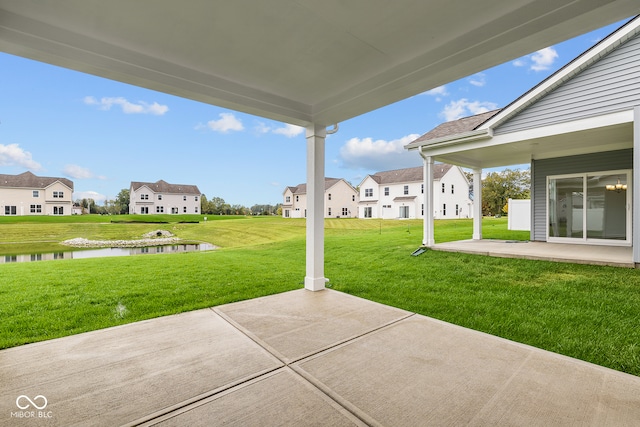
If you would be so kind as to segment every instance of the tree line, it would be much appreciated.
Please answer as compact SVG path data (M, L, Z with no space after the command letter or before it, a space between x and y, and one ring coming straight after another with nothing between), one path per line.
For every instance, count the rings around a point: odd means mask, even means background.
M280 204L273 205L267 204L258 204L248 207L237 204L232 205L228 203L221 197L215 197L208 199L204 193L200 197L201 202L200 213L207 215L281 215L282 209ZM85 213L116 215L129 213L129 205L130 193L128 189L122 189L118 194L114 200L106 200L103 206L98 206L93 198L85 198L76 200L75 203L82 207Z

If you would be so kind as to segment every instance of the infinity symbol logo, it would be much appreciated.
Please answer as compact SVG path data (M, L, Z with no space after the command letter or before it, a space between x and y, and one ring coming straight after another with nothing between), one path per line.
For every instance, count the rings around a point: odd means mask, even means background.
M28 396L24 395L19 395L16 400L16 405L18 408L23 410L28 408L32 405L34 407L39 410L46 408L48 402L45 396L41 395L36 395L32 401ZM43 404L40 406L34 402L40 399L43 401ZM23 402L25 399L28 403L21 405L21 399Z

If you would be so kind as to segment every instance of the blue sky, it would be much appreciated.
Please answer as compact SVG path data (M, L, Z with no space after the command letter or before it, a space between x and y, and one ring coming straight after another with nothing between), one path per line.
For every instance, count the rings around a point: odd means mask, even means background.
M177 184L195 184L208 197L222 197L227 203L244 205L281 203L284 187L305 182L306 176L306 144L303 129L278 122L64 69L6 54L0 54L0 173L17 174L29 170L38 175L71 178L75 186L74 199L89 197L102 204L105 198L112 199L132 181L154 182L160 179ZM346 179L356 186L368 173L422 165L418 153L406 151L401 147L443 122L505 106L617 28L618 23L553 46L341 123L338 132L328 137L326 143L326 176Z

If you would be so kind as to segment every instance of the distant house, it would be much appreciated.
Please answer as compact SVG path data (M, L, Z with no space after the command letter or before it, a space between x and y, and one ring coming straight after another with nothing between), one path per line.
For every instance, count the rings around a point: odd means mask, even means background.
M325 218L348 218L357 217L358 207L358 193L356 189L344 179L330 178L325 178L325 198L324 202L325 206ZM282 215L286 218L302 218L306 217L307 211L307 189L306 184L300 184L294 187L288 187L284 190L283 199Z
M67 178L49 177L39 177L30 172L25 172L18 175L10 175L0 174L0 215L12 216L17 215L72 215L72 198L74 186L73 182Z
M366 176L359 186L359 217L364 218L400 219L419 218L424 218L424 189L423 185L424 177L423 167L410 168L379 172L375 174ZM446 164L434 165L434 218L445 219L470 218L472 214L472 202L469 197L469 182L461 168Z
M130 193L129 214L196 214L200 213L201 200L201 193L197 186L193 185L174 184L170 184L163 180L160 180L154 183L144 182L131 182Z

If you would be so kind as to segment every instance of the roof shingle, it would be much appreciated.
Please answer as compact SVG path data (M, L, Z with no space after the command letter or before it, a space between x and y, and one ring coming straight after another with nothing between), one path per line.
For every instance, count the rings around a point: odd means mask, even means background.
M146 186L156 193L184 194L188 194L201 195L200 191L196 185L170 184L163 180L160 180L154 183L146 182L132 182L130 187L135 191L141 187Z
M73 190L74 186L73 182L70 180L65 178L51 177L39 177L28 171L18 175L12 175L0 174L0 187L23 188L30 188L41 189L49 186L58 181Z

